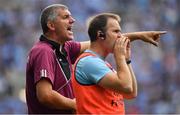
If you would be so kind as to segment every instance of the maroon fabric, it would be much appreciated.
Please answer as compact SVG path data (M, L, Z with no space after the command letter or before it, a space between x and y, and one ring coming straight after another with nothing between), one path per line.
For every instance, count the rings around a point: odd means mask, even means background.
M51 109L46 107L40 103L38 102L36 94L36 84L39 80L43 78L47 79L52 83L53 89L53 90L57 91L62 95L69 98L73 99L74 95L72 89L71 81L66 79L66 78L61 70L60 66L58 62L54 51L52 45L44 41L40 41L34 45L29 54L28 59L26 71L26 97L28 108L28 113L54 113L59 114L64 113L68 114L73 112L70 110L63 110ZM72 65L75 61L80 52L80 43L71 41L68 41L64 46L65 51L66 49L67 55L67 59L70 65L70 69L72 73Z

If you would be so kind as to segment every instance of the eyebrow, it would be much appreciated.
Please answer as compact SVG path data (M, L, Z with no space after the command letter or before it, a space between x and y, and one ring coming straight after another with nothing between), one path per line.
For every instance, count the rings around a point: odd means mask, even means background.
M69 17L73 15L70 14L64 14L63 17Z

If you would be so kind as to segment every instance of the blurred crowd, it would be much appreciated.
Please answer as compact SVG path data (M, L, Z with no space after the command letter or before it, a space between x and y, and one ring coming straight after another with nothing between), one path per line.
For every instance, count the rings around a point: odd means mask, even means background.
M147 31L156 30L164 30L168 33L162 36L158 47L139 41L132 42L132 63L137 79L139 89L137 98L130 101L126 101L126 113L150 113L156 114L160 113L165 114L172 113L180 113L180 69L178 65L180 65L180 40L180 16L178 12L180 12L180 0L115 0L111 1L107 0L5 0L0 0L0 73L0 113L10 113L14 114L19 113L27 113L27 109L25 101L25 70L28 51L37 40L42 32L40 27L39 18L41 10L48 5L55 3L61 3L67 5L73 16L75 17L76 21L74 29L75 40L80 41L88 40L86 21L88 17L101 12L111 12L119 14L122 19L121 24L122 32L131 32L149 30ZM113 55L109 55L108 60L114 65Z

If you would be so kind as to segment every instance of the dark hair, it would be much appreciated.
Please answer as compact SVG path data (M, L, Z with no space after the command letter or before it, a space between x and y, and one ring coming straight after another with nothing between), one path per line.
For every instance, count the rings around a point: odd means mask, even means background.
M116 19L120 24L120 20L121 20L119 16L117 14L109 13L103 13L99 14L90 18L88 29L88 32L90 39L91 42L95 41L97 38L97 32L100 31L102 31L105 35L106 31L106 27L108 19L111 18Z
M41 27L43 31L43 33L46 33L49 29L47 25L47 23L49 20L52 21L55 19L56 19L57 15L58 15L56 11L58 9L68 9L68 7L64 5L60 4L54 4L49 6L48 6L42 10L40 18Z

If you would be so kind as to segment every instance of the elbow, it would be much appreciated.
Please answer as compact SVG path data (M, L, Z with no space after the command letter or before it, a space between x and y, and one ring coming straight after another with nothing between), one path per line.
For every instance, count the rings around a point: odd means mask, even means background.
M132 94L128 95L124 95L122 96L126 99L133 99L137 97L137 95L135 94Z
M37 96L38 100L41 104L48 105L50 101L49 99L51 99L50 96L51 95L47 93L43 93L43 96L42 94L38 95Z
M135 92L131 92L133 93L123 95L125 99L133 99L137 97L137 93Z
M127 94L125 98L128 99L133 99L137 97L137 91L136 90L132 90L134 91L132 92L128 94Z
M127 87L126 94L128 94L130 97L130 99L136 98L137 96L137 92L134 88L133 90L133 87L129 87L131 86Z
M137 97L137 93L132 93L131 96L131 98L129 99L133 99Z
M132 86L128 86L124 87L124 93L128 94L132 94L133 93L133 89Z

